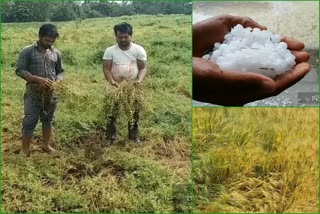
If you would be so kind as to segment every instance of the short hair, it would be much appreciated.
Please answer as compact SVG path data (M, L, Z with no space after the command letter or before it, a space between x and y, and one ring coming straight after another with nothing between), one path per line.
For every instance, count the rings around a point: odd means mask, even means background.
M121 23L114 26L114 32L116 36L118 31L121 33L127 33L131 36L132 36L133 30L132 26L128 23L124 22Z
M39 32L39 37L43 37L47 36L56 38L59 37L59 34L56 26L52 24L44 24L40 27Z

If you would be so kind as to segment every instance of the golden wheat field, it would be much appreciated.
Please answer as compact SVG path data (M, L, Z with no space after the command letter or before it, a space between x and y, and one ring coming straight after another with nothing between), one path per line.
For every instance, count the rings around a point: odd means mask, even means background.
M193 151L195 210L206 212L318 212L318 132L319 110L315 108L204 108L194 108L193 113Z

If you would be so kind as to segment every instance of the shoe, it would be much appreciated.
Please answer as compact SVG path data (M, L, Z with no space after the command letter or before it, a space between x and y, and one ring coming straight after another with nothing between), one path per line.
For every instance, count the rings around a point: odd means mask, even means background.
M106 136L107 142L105 142L109 145L112 145L117 138L116 122L112 121L107 125L106 132Z
M128 123L128 136L129 140L133 141L134 142L138 143L140 142L139 137L139 132L138 123L135 123L131 125L132 124Z

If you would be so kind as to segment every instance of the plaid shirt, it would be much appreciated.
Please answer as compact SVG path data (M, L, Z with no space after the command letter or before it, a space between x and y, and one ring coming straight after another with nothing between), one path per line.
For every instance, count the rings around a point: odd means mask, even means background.
M21 77L24 78L31 74L45 78L55 81L58 79L62 79L62 73L64 72L62 59L61 58L61 53L56 49L48 49L46 53L42 52L37 42L36 44L30 45L23 48L19 55L16 66L16 74ZM27 85L29 84L31 83L27 83Z

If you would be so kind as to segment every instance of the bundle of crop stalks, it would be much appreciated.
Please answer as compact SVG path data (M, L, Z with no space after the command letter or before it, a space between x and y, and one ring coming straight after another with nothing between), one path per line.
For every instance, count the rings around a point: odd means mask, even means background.
M70 97L77 96L75 97L83 96L78 92L80 91L76 89L71 87L71 86L72 85L68 86L64 83L63 82L59 83L54 83L53 85L53 89L56 94L63 97Z
M221 196L213 203L207 207L208 210L215 211L219 210L220 211L232 210L238 212L284 212L291 206L292 202L292 198L290 198L290 192L287 187L280 173L270 173L266 176L257 176L259 177L252 176L238 175L238 181L235 182L228 185L228 192ZM226 205L222 208L217 208L223 204Z
M61 98L67 101L68 104L74 106L84 106L84 102L85 103L88 101L89 95L81 92L85 92L84 90L80 90L80 89L74 86L69 84L69 85L65 82L61 82L59 83L55 83L53 86L54 93L60 98Z
M146 96L143 90L143 86L139 85L132 81L124 81L119 84L119 87L112 87L111 86L110 91L107 92L105 99L105 112L108 117L111 113L110 109L114 108L115 104L119 106L119 108L123 107L124 111L128 118L133 119L132 117L136 109L142 110L147 108Z

